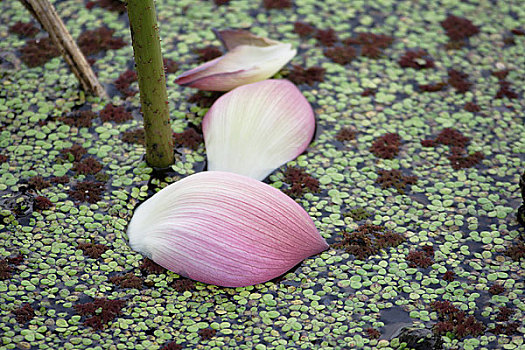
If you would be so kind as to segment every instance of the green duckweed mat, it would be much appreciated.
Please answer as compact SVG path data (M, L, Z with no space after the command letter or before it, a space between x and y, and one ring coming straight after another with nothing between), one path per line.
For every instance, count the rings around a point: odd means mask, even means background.
M115 90L114 81L133 65L131 45L95 54L93 68L111 95L111 102L85 96L62 57L53 58L41 67L30 68L17 60L27 39L8 32L13 23L33 21L19 1L0 1L0 142L2 161L0 165L0 349L345 349L409 349L406 338L398 338L406 326L440 333L444 349L524 349L524 290L523 229L515 218L520 202L519 176L524 172L525 136L524 118L525 30L523 1L395 0L362 1L324 0L295 0L292 8L266 10L260 1L233 0L221 7L208 0L161 0L157 6L164 56L179 64L179 73L198 64L196 49L219 44L211 28L249 28L256 34L293 44L299 51L291 63L306 68L318 66L325 69L324 81L298 85L314 108L317 121L317 137L303 155L274 172L266 181L277 188L289 189L284 177L287 167L298 167L319 181L319 191L296 195L330 245L366 225L379 225L406 238L404 242L358 260L348 249L334 247L307 260L278 280L244 288L225 288L182 280L174 273L144 268L142 256L128 248L125 229L135 207L157 189L204 168L205 150L202 142L196 149L177 147L177 162L168 173L156 173L143 162L144 146L122 141L123 134L141 127L138 95L125 97ZM322 30L333 29L341 42L365 32L388 35L395 39L376 59L359 55L344 66L331 61L314 34L301 38L293 29L298 20ZM130 44L127 16L77 0L53 2L73 37L105 25ZM173 84L175 74L168 74L167 83L173 131L179 133L198 125L207 109L189 100L196 91ZM101 111L108 102L126 107L135 118L119 123L94 119L89 127L70 126L61 118L76 110ZM480 32L451 44L441 24L450 14L469 19ZM370 150L377 138L389 133L399 134L399 153L389 160L378 157ZM79 145L103 167L97 174L80 174L72 153L62 150ZM407 51L424 50L435 66L427 69L405 68L398 62ZM450 81L451 69L467 75L468 91L462 93L444 83L440 91L426 92L420 86ZM418 178L403 189L380 186L385 169ZM113 315L93 329L104 310L96 304L89 314L86 304L108 299L125 301ZM470 139L461 150L435 141L443 131L454 129ZM101 183L100 198L90 203L71 194L87 181ZM452 166L451 155L465 162L470 153L478 156L472 167ZM118 277L130 273L137 277L136 283L118 283ZM353 141L336 137L343 129L355 132ZM277 76L286 77L293 68L290 64ZM424 58L416 58L416 65L424 65Z

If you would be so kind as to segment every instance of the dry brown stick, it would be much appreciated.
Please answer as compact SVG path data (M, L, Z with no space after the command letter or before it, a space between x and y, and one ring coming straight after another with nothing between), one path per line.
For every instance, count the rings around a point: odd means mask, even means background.
M98 80L83 54L73 39L51 3L47 0L20 0L22 3L31 13L48 33L51 39L56 45L80 83L83 89L88 93L103 98L107 98L106 92Z

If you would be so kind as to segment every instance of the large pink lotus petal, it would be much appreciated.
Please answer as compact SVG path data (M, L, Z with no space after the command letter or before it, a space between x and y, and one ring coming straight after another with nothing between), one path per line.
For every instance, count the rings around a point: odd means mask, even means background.
M265 282L284 273L304 259L328 248L308 214L293 200L275 188L253 179L232 173L207 171L195 174L181 180L163 189L139 206L136 210L127 231L131 247L147 256L162 266L183 276L206 283L231 287L245 286Z
M222 56L183 73L176 78L175 83L185 86L211 91L227 91L239 86L263 80L269 78L277 72L296 55L296 50L292 48L290 44L283 43L263 38L253 36L248 38L244 35L239 36L244 39L242 46L240 45L241 39L235 41L232 38L230 45L232 49ZM259 45L260 40L267 43L266 47ZM231 36L238 37L237 33L231 35L225 34L227 38ZM253 45L246 44L251 40L255 40ZM259 41L252 39L252 37L260 39Z
M295 158L305 150L313 136L315 128L315 119L311 106L294 84L285 80L267 80L242 86L220 97L213 105L203 119L202 127L204 135L209 170L215 170L233 172L261 180L281 165Z

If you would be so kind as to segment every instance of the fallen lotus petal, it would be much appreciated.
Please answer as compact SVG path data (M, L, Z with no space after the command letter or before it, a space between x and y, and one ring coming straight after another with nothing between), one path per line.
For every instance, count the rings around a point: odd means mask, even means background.
M289 44L284 43L256 36L247 31L241 30L228 30L215 33L228 49L226 54L222 56L183 73L176 78L175 83L185 86L211 91L228 91L242 85L260 81L269 78L277 72L296 55L296 50Z
M280 191L266 184L250 178L231 173L207 171L192 175L164 188L137 208L127 230L131 248L147 256L160 265L182 276L206 283L231 287L245 286L265 282L284 273L304 259L328 248L308 214L293 200Z
M315 130L315 119L311 106L295 85L285 80L267 80L242 86L220 97L213 105L203 119L202 126L205 142L209 170L215 170L233 172L261 180L281 165L295 158L305 150L312 138Z

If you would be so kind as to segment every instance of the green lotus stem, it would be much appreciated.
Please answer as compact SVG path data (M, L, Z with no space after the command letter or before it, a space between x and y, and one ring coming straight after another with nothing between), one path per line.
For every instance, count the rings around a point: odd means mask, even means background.
M174 162L172 132L170 125L165 75L161 50L159 31L156 18L154 0L127 0L127 10L129 18L136 68L137 72L144 123L146 146L146 161L151 167L166 168Z

